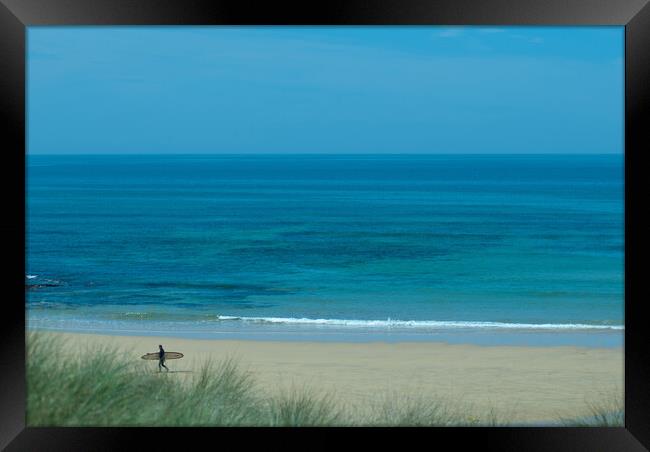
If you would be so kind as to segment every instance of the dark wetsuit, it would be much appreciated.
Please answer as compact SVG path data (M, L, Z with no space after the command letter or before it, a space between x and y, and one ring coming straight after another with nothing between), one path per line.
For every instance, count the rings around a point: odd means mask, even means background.
M159 371L161 371L163 366L167 371L169 370L165 364L164 365L165 359L165 353L164 349L160 348L159 353Z

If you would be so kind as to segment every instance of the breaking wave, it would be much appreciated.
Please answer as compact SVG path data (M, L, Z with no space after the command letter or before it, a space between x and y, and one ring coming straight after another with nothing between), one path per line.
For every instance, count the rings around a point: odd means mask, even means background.
M252 317L218 316L218 321L239 321L247 323L282 324L309 325L335 326L344 327L381 328L414 328L435 330L440 329L471 329L475 328L490 329L541 330L624 330L624 325L582 324L557 324L545 323L541 324L525 323L488 322L468 321L444 321L422 320L395 320L391 319L381 320L324 319L269 317Z

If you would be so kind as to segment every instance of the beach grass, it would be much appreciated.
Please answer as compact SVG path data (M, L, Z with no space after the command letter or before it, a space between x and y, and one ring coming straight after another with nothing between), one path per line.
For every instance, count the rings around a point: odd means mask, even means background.
M624 404L622 396L609 394L603 396L596 402L589 401L586 403L589 414L581 417L561 417L559 421L561 425L569 427L621 427L625 425Z
M386 393L378 402L362 407L341 406L331 394L321 392L312 387L294 387L271 393L262 389L250 373L241 369L236 359L230 358L219 361L207 361L187 379L175 378L174 372L151 372L144 362L129 360L122 351L109 347L87 347L74 353L69 352L65 339L30 332L27 336L27 426L345 426L489 426L516 425L492 411L479 413L468 405L450 398ZM597 404L590 405L590 416L579 418L555 420L560 426L623 426L623 409L615 399L605 399Z
M250 387L249 376L238 371L234 361L226 361L218 364L207 362L188 384L184 384L171 378L166 373L154 374L145 371L143 366L129 362L116 350L107 347L86 349L73 358L62 354L66 342L58 338L45 338L37 334L29 334L27 341L27 423L31 426L140 426L243 425L255 423L257 412Z
M279 395L270 397L267 402L268 410L260 419L264 425L277 426L332 426L343 425L353 422L328 394L317 394L314 390L307 387L281 391Z

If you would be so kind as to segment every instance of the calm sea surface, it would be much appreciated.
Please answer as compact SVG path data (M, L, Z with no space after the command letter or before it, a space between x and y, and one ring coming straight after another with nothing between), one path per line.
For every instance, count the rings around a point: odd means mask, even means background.
M583 337L607 345L622 344L624 295L624 193L623 156L295 156L27 156L27 250L26 295L29 327L83 331L222 337L237 335L322 339L327 337L408 338L420 340L475 337L480 342L517 336L541 343L581 343Z

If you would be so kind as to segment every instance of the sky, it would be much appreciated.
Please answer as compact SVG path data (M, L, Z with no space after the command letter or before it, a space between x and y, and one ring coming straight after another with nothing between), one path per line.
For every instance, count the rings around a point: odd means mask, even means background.
M29 27L27 38L27 154L350 153L522 153L624 153L624 27L443 27L439 26L293 27Z

